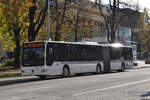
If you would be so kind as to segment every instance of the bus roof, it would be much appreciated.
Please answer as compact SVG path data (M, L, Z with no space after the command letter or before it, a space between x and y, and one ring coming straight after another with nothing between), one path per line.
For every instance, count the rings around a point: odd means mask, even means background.
M107 43L109 44L104 44L104 46L117 47L133 47L131 46L127 46L120 43Z
M87 45L95 45L99 46L102 45L96 42L71 42L57 41L32 41L30 42L23 42L26 43L35 43L39 42L52 43L61 43L74 44Z
M35 43L39 42L50 43L61 43L74 44L86 45L90 45L103 46L117 47L133 47L131 46L126 46L120 43L106 43L106 44L95 42L89 42L85 41L79 42L72 42L58 41L32 41L30 42L23 42L26 43Z

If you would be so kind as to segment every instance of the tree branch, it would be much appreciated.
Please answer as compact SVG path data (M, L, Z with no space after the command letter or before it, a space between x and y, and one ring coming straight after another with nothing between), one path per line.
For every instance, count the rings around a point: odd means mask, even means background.
M110 35L110 31L109 28L110 30L109 26L106 16L103 14L101 1L99 0L99 2L95 3L98 5L100 12L100 13L104 19L104 20L106 24L108 35L107 36L108 42L110 42L109 35Z
M38 33L41 27L44 23L46 15L46 14L48 7L48 0L47 0L44 8L42 17L39 24L38 25L35 31L35 33Z

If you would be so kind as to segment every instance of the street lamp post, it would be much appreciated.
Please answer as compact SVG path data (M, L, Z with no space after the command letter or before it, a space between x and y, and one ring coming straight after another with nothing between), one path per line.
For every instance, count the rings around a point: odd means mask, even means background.
M51 7L49 7L50 1L51 0L48 0L48 40L52 40L50 38L50 12L49 8Z

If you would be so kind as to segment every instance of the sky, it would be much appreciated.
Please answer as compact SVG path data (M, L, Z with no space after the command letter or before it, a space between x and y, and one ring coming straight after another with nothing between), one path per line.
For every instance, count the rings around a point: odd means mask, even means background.
M150 9L150 1L148 0L139 0L139 5L143 6L141 7L144 8L145 7Z
M137 3L137 1L139 1L139 4L140 8L143 8L141 9L145 8L149 8L150 10L150 0L121 0L124 1L125 1ZM102 0L103 2L108 3L109 0ZM94 1L96 0L91 0Z

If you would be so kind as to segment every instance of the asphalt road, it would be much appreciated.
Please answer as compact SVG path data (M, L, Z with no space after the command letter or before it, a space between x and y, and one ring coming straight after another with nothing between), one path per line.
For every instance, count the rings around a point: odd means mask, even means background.
M65 78L61 78L51 79L45 80L31 81L24 83L14 84L6 86L0 86L0 100L150 100L150 68L143 68L139 69L136 69L128 70L124 72L116 73L115 72L106 74L92 75L86 75L73 77Z

